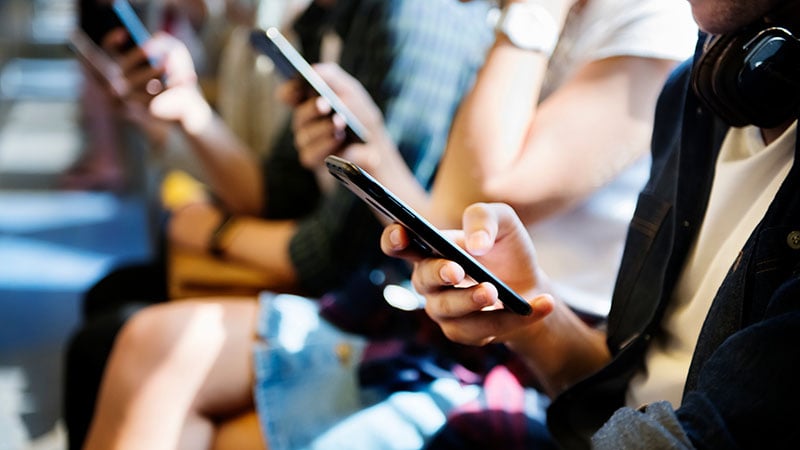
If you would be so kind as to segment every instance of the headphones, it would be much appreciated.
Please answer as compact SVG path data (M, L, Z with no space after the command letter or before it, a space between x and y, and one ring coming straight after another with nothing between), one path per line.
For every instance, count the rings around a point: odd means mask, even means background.
M701 54L693 68L691 84L694 91L705 105L731 126L737 127L753 125L763 128L775 127L797 117L800 112L800 41L785 27L763 24L748 27L734 34L708 36Z

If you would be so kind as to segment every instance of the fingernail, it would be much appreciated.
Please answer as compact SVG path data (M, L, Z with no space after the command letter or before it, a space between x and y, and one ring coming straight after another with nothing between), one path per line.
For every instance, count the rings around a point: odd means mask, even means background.
M552 297L546 294L538 296L533 302L531 307L535 310L539 310L548 309L552 307L552 303L553 301Z
M486 291L483 289L476 289L473 293L472 298L473 302L477 305L481 307L485 307L493 305L493 301Z
M439 275L442 280L445 284L449 285L453 284L450 273L447 269L447 266L442 266L439 271Z
M333 125L334 124L337 129L342 129L346 126L346 122L345 119L339 114L337 113L332 116Z
M394 249L401 249L402 247L402 243L399 229L395 229L390 232L389 237L391 243Z
M476 231L478 232L471 233L469 237L469 249L481 249L489 247L491 243L488 232L484 231Z
M331 107L329 103L322 97L317 97L316 103L317 105L318 111L323 114L327 114L331 111Z

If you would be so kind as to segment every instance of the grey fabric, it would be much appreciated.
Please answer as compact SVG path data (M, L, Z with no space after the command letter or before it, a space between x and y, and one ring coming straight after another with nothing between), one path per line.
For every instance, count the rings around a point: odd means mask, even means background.
M663 401L651 404L641 410L637 410L627 407L619 409L612 416L595 434L592 438L592 448L599 450L642 449L690 449L694 448L680 425L670 402Z

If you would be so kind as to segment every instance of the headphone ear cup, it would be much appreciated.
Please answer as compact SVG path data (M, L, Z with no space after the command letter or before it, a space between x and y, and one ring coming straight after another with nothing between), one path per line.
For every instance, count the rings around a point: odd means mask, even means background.
M728 124L737 127L748 125L748 118L741 113L747 109L739 93L739 88L737 80L743 56L741 50L742 44L748 40L740 35L724 35L711 37L698 61L693 68L692 83L693 90L710 109Z
M722 38L721 36L707 36L703 51L697 58L693 66L691 78L691 85L694 92L704 103L709 104L711 101L708 94L713 92L712 83L712 74L713 68L719 53L715 46L715 41Z
M774 27L766 28L756 27L731 35L710 37L693 68L692 87L695 93L708 108L731 126L739 127L751 124L766 128L777 126L797 116L800 111L800 42L786 29Z

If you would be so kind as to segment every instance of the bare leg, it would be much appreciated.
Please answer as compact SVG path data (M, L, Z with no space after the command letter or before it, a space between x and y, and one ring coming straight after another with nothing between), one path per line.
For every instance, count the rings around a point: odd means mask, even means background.
M219 301L178 301L150 307L135 315L123 329L111 355L101 388L98 404L86 443L86 450L139 449L210 449L216 433L216 423L253 409L252 387L253 383L251 350L258 304L254 299L223 299Z

